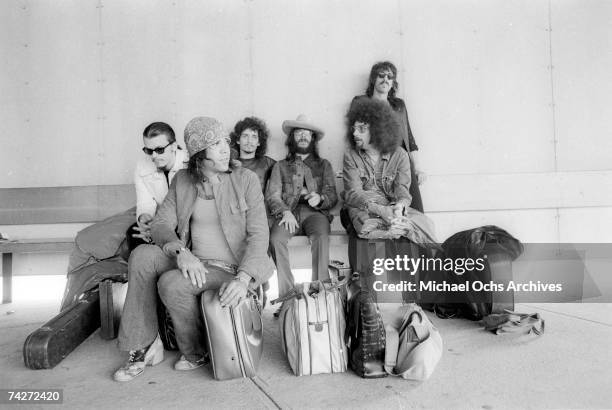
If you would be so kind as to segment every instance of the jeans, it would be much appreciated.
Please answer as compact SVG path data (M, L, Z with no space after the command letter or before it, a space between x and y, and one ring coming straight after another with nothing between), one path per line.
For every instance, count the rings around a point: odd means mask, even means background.
M119 349L125 351L142 349L150 345L158 334L157 309L157 291L171 316L179 349L188 360L195 361L206 352L204 340L205 335L203 321L199 308L198 295L207 289L218 289L225 282L234 279L232 274L218 267L204 264L207 269L205 284L200 288L193 285L189 279L185 278L177 267L175 258L170 258L157 245L140 245L130 256L128 268L128 288L121 321L118 338Z
M289 258L288 243L291 237L302 232L308 236L311 243L312 263L312 275L311 280L320 280L329 279L328 264L329 266L329 242L330 226L329 219L322 213L312 209L305 205L298 205L295 212L299 225L298 229L293 235L283 226L279 226L277 221L273 224L270 235L270 248L272 257L276 265L278 280L279 296L285 295L295 284L295 280L291 270Z

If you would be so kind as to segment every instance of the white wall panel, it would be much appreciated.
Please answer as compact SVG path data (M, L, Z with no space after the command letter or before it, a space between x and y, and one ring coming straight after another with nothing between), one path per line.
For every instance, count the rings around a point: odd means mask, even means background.
M125 1L104 1L101 11L101 42L100 46L102 103L101 122L101 160L105 170L104 177L105 184L132 183L134 165L142 147L142 132L149 123L156 121L168 122L180 136L182 125L177 123L177 96L180 92L176 78L177 55L176 50L176 8L171 0Z
M560 236L560 242L593 243L612 243L612 207L606 207L582 208L564 209L560 210L559 226Z
M23 164L27 151L27 146L23 142L29 130L28 115L29 101L26 92L31 77L28 68L24 63L28 55L29 35L28 29L30 12L25 1L11 0L3 3L0 9L0 47L4 58L0 59L0 67L1 71L0 80L0 119L3 124L3 131L0 141L2 145L0 152L0 163L2 163L0 182L3 187L21 183L25 178L23 174L24 169Z
M376 2L355 1L348 8L346 2L320 0L305 2L297 1L257 1L252 9L254 26L253 54L254 68L256 75L254 84L256 113L267 120L273 134L271 154L277 158L282 158L287 153L284 145L285 137L281 130L282 121L295 118L300 112L305 114L327 131L321 143L321 152L332 164L335 170L340 170L345 143L344 138L345 130L344 117L353 96L362 94L367 85L367 77L371 64L375 61L398 55L400 50L396 2L388 1Z
M177 86L178 94L177 133L182 136L185 126L189 120L196 116L210 116L219 119L229 129L242 116L250 111L251 101L251 78L252 72L249 59L249 49L247 8L244 1L222 1L218 0L208 1L187 0L178 2L179 10L177 29L178 53L178 73Z
M402 93L406 99L413 128L424 161L423 167L433 174L531 172L542 172L554 170L553 140L551 115L550 76L548 66L547 1L434 1L401 2L403 39L403 82Z
M9 42L10 60L9 73L2 74L11 76L12 87L8 88L8 99L17 103L6 103L8 110L7 116L11 116L12 132L3 136L2 141L7 143L1 151L2 168L8 171L0 183L5 187L18 186L44 186L94 184L100 179L96 169L98 158L96 131L99 108L97 104L97 74L98 62L96 52L96 9L93 2L74 1L57 2L10 2L7 17L13 18L18 27L2 41ZM2 111L6 101L3 97Z
M435 224L436 232L440 241L444 241L453 234L457 232L485 225L496 225L506 230L521 241L527 243L555 243L559 241L557 222L557 211L553 209L533 210L489 211L469 212L446 212L429 214Z
M535 173L513 174L452 175L432 176L420 187L428 211L459 211L527 209L585 207L612 206L612 191L601 188L612 185L612 171L592 171L583 172Z
M603 0L579 1L575 0L553 1L552 16L552 52L554 68L554 85L558 146L558 161L560 170L590 170L611 168L612 148L612 105L609 100L612 93L612 78L610 74L612 66L612 2Z

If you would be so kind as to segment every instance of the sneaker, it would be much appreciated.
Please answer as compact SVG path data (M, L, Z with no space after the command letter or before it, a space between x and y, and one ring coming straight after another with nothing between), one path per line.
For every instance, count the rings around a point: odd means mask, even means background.
M192 370L208 364L210 361L208 354L206 354L194 362L187 360L185 356L181 355L178 361L175 363L174 368L175 370L182 371Z
M146 365L153 366L163 361L164 349L159 334L158 335L152 344L146 348L132 351L129 352L129 358L125 365L116 371L113 376L115 381L124 382L129 381L143 373Z

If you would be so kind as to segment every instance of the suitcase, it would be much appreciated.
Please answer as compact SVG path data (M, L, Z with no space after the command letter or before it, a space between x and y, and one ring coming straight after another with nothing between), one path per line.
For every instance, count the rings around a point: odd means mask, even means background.
M328 286L321 281L301 284L301 293L284 302L279 317L281 342L283 350L293 371L296 376L345 372L348 364L348 352L344 342L345 326L344 305L341 294L338 288L345 288L346 279L339 283L333 283Z
M214 378L218 380L225 380L246 377L255 377L263 352L263 325L261 315L261 304L254 293L240 302L237 307L221 307L217 290L208 290L201 293L200 304L205 326L207 345L211 360Z
M106 280L99 283L100 305L100 338L107 340L111 340L116 338L118 334L119 325L127 290L127 283L117 282Z
M48 369L54 367L96 330L100 327L100 312L99 293L97 289L86 292L80 299L65 310L61 312L27 337L23 347L24 364L31 369Z

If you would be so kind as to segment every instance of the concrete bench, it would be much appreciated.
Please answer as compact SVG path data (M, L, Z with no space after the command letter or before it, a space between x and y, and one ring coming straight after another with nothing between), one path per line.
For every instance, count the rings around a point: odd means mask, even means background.
M134 185L109 185L105 186L83 186L28 188L8 188L0 189L0 225L26 225L72 223L94 223L130 208L135 202ZM0 242L0 252L2 256L2 278L3 288L2 303L12 303L12 270L13 254L55 252L68 253L73 249L74 237L63 237L61 238L33 238L23 239L13 242ZM337 221L332 226L330 246L340 246L348 244L348 237ZM307 236L294 236L289 243L290 247L309 246ZM331 212L337 216L341 207L340 202ZM337 183L341 189L341 179L337 179Z
M26 225L36 229L36 224L91 224L132 207L135 202L135 193L132 185L105 185L103 186L80 186L25 188L6 188L0 189L0 226L15 225ZM2 268L3 290L2 303L12 303L12 270L13 254L53 252L67 253L71 251L74 243L74 237L49 238L51 237L39 238L28 233L29 238L11 242L0 242L0 252L2 256Z

